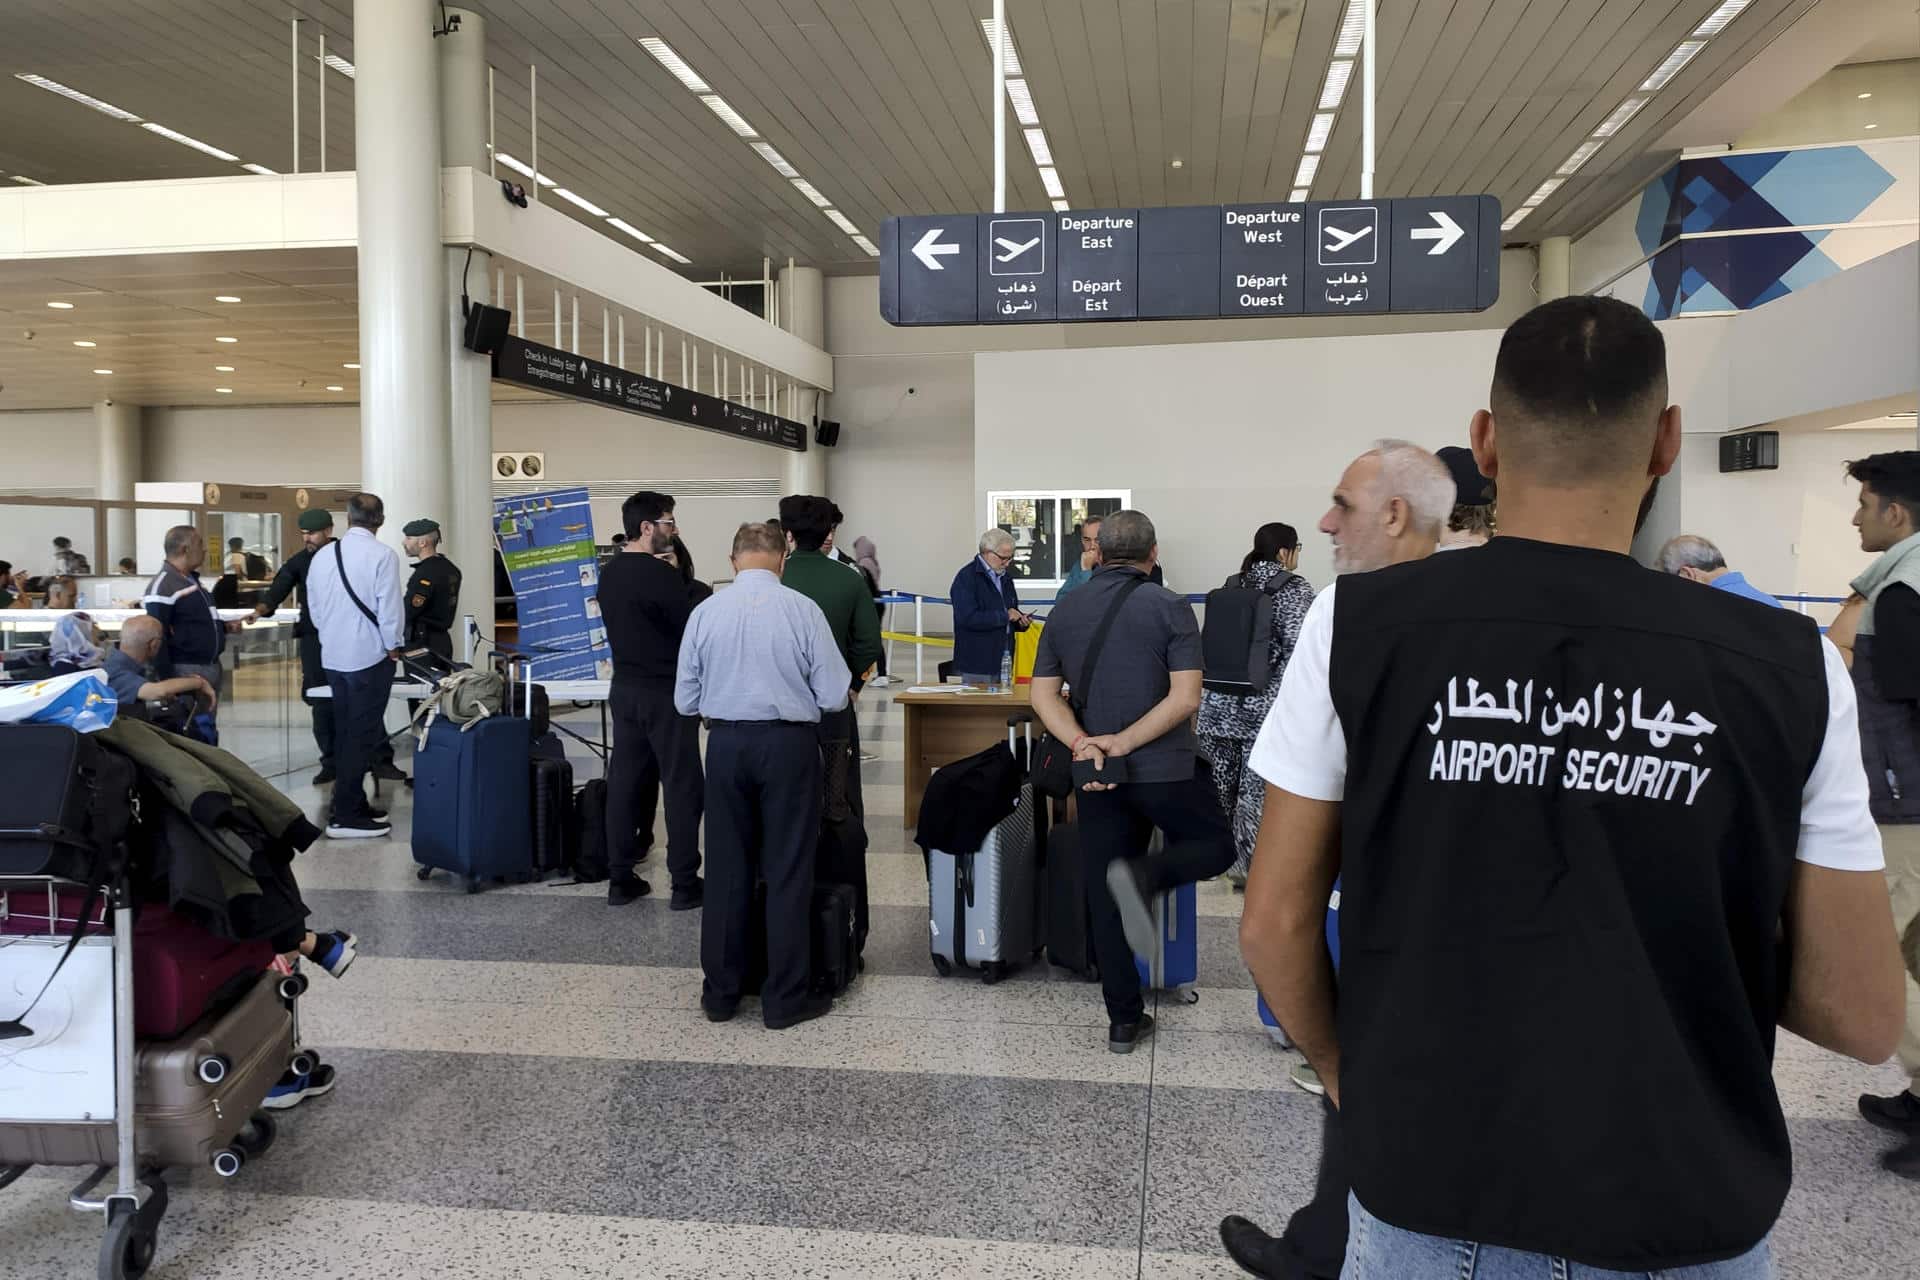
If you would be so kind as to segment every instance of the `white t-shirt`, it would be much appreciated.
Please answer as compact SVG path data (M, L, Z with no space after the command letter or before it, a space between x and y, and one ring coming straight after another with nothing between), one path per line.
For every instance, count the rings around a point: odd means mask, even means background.
M1329 673L1337 582L1321 591L1307 613L1277 697L1255 741L1248 762L1253 771L1275 787L1309 799L1338 802L1343 798L1347 765L1347 743L1332 701ZM1798 860L1835 870L1874 871L1885 867L1879 832L1870 815L1852 680L1835 646L1823 637L1821 643L1828 694L1828 720L1822 748L1802 792Z

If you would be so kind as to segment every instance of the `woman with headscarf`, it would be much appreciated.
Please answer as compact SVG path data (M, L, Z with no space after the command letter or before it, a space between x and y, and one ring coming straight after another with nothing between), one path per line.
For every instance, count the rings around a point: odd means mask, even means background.
M874 606L884 629L885 617L885 605L879 600L883 593L881 585L881 569L875 544L871 538L863 536L855 539L853 546L855 555L854 564L866 580L870 593L874 598ZM880 657L876 667L876 678L887 677L887 658L886 647L883 643Z
M1263 691L1245 695L1203 690L1197 726L1202 746L1212 764L1212 774L1223 808L1231 821L1237 860L1227 874L1236 888L1244 886L1264 808L1265 781L1246 767L1248 756L1268 712L1277 698L1286 664L1293 651L1315 591L1296 572L1300 551L1298 535L1291 525L1275 522L1261 525L1239 573L1226 579L1225 587L1269 591L1274 612L1269 653L1270 677ZM1271 585L1284 575L1286 581Z
M57 676L103 666L106 651L96 642L91 616L82 611L64 615L56 622L52 635L49 655L52 674Z

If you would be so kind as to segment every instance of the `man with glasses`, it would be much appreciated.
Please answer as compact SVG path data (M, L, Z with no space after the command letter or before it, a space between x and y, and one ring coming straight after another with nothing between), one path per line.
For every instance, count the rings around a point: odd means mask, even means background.
M621 511L627 540L602 570L597 595L613 656L610 696L613 742L607 793L609 904L623 906L648 893L651 887L634 873L641 846L638 825L641 813L650 813L650 779L656 770L665 800L672 910L696 910L703 902L699 832L704 809L704 781L699 749L699 719L678 713L674 705L674 684L681 641L693 604L678 570L657 557L672 549L677 530L672 496L644 490L626 500Z
M959 570L950 590L954 623L954 670L965 684L991 685L999 681L1003 658L1008 654L1011 631L1026 630L1033 620L1020 610L1016 588L1008 571L1014 559L1014 538L1004 529L996 527L983 532L978 544L978 555Z
M1089 580L1102 563L1098 540L1103 517L1091 514L1082 523L1079 530L1080 550L1079 558L1064 576L1063 582L1056 595L1056 601Z

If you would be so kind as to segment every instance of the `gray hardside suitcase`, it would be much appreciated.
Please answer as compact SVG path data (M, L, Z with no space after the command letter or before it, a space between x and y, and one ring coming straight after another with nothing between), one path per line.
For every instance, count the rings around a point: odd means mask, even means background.
M247 1157L263 1152L273 1136L272 1117L254 1114L290 1064L294 1049L294 1017L280 990L280 976L269 971L235 1005L198 1023L172 1041L142 1043L136 1059L136 1147L144 1161L167 1167L207 1163L226 1177L237 1172Z
M1030 782L1022 783L1014 811L993 828L977 852L957 855L934 850L928 854L931 950L935 970L944 976L957 967L979 968L984 982L994 983L1013 969L1029 961L1042 946L1038 811L1035 792ZM1031 748L1031 720L1009 721L1008 747L1018 760L1022 758L1016 743L1016 728L1024 722L1029 752Z

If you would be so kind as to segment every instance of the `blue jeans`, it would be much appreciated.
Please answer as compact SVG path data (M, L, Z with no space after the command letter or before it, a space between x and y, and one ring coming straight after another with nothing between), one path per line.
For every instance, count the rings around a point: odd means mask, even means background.
M1763 1240L1747 1253L1728 1261L1652 1271L1620 1271L1593 1267L1546 1255L1415 1233L1386 1224L1370 1214L1351 1194L1348 1205L1350 1226L1343 1280L1633 1280L1773 1280L1769 1240Z

